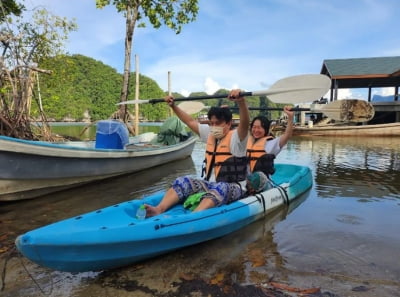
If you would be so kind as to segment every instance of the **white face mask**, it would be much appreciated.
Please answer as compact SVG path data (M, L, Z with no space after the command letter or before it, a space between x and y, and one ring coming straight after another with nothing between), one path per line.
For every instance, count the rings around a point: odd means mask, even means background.
M224 127L218 126L211 126L210 128L210 132L216 139L220 139L224 137Z

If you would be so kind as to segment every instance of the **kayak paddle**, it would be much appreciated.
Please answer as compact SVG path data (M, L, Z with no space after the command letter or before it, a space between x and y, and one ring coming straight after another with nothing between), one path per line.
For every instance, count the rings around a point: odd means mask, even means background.
M321 112L328 117L335 120L347 122L365 122L371 120L374 116L375 112L374 108L372 104L364 100L352 99L344 99L342 100L338 100L331 102L328 104L313 104L310 110L314 112Z
M201 102L194 102L184 101L178 105L179 108L184 111L188 114L192 114L191 115L199 112L205 108L205 105Z
M326 94L330 88L331 84L331 80L328 76L319 74L305 74L284 78L279 80L270 87L269 89L251 92L242 92L240 96L267 96L268 99L276 103L297 103L313 101L320 98ZM174 98L174 102L183 101L190 101L210 99L221 98L226 98L228 94L216 94L214 95L195 96L191 97ZM118 103L117 105L150 103L154 104L155 103L165 102L163 98L156 98L158 99L138 100L130 100Z
M343 100L338 100L324 104L311 104L310 108L297 108L295 107L290 110L295 111L302 111L319 112L324 114L328 117L335 120L339 121L352 122L363 122L371 120L374 116L375 111L373 105L365 100L353 99L341 99ZM178 105L184 110L190 109L192 115L193 114L199 112L203 109L208 108L203 104L201 102L184 102ZM271 111L283 111L283 108L273 107L261 108L253 107L249 107L248 110ZM233 110L238 109L233 107L228 107ZM191 106L192 103L196 103L196 104Z

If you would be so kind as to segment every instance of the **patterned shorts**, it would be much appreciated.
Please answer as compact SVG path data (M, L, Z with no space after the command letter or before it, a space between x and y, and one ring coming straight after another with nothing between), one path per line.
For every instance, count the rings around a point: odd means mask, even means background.
M232 202L240 199L243 195L241 186L237 183L217 182L209 182L204 180L198 179L193 178L189 176L182 176L184 177L179 177L173 182L172 187L178 195L180 203L184 203L187 197L195 193L202 192L207 192L201 199L209 198L218 206Z

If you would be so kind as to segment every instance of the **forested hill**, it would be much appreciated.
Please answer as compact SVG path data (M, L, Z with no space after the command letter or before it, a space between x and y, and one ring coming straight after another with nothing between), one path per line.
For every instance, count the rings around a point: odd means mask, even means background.
M43 108L48 118L59 121L69 119L79 120L88 119L92 121L109 118L117 109L116 103L119 103L122 81L122 74L118 73L115 69L91 58L81 55L73 55L71 56L60 56L46 60L41 64L41 68L47 69L52 71L51 75L43 74L39 75L40 96L42 101ZM139 99L154 98L161 98L165 96L164 92L155 81L145 76L139 75ZM141 115L147 117L151 120L156 120L165 118L168 113L168 108L163 104L142 104L140 107ZM132 72L131 77L129 99L134 99L136 75ZM32 104L32 114L35 115L38 109L36 104ZM38 98L38 90L36 84L34 90L35 95L34 98ZM133 113L133 104L128 107Z
M117 109L116 105L119 101L122 82L122 75L113 68L98 61L82 55L63 55L43 61L39 67L52 71L51 75L39 73L39 84L34 85L34 98L37 102L41 98L43 109L48 119L57 121L72 120L79 121L86 120L95 121L109 118ZM163 98L165 93L152 78L139 75L139 99ZM169 114L167 104L140 104L140 117L149 120L164 120ZM249 106L276 106L265 98L248 98ZM134 99L136 74L132 72L129 90L130 94L128 99ZM213 99L204 101L205 105L214 106L222 104L222 100ZM32 103L32 115L36 116L38 112L38 104ZM203 91L190 94L193 96L204 95ZM223 103L233 106L233 102L224 99ZM134 114L134 105L129 105L130 112ZM181 94L174 93L174 97L181 97ZM226 90L221 90L216 93L226 93Z

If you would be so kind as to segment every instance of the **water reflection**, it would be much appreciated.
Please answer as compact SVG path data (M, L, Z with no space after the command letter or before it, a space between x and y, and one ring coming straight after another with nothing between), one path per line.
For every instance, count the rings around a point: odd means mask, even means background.
M307 165L312 168L315 181L313 190L303 206L286 219L275 226L274 240L285 263L283 269L275 272L282 277L289 276L292 283L308 280L318 281L321 285L332 286L332 280L340 280L350 286L356 287L368 283L367 290L371 290L370 296L393 296L400 286L400 269L396 259L400 242L400 236L397 230L400 220L400 171L399 167L400 145L400 138L324 138L297 138L290 142L288 149L279 156L280 161ZM339 285L335 285L337 292L342 292L343 297L352 294ZM383 288L383 284L393 287Z
M312 167L314 172L316 188L320 197L330 198L339 197L380 198L399 198L400 187L400 183L396 182L400 179L400 140L396 138L340 138L323 137L319 138L299 138L290 143L287 150L283 152L284 156L279 155L278 160L285 159L285 162L292 162L293 156L297 156L296 163L306 161L306 165Z
M149 296L158 292L172 290L172 284L178 283L182 275L214 280L219 277L243 284L264 283L271 277L300 288L319 286L340 296L353 296L352 288L362 286L368 289L362 296L398 296L400 273L398 262L400 213L400 138L292 138L286 148L275 161L310 166L314 177L314 187L298 201L300 205L293 211L284 208L257 222L230 235L124 268L97 274L90 273L74 275L46 270L24 261L28 268L46 289L54 282L53 296L137 296L137 293ZM199 175L204 155L204 144L197 143L191 158L161 166L138 173L101 182L27 201L2 204L0 210L1 219L0 230L2 243L11 244L18 234L51 222L166 189L176 176L187 174ZM41 296L40 292L24 271L19 261L15 259L9 262L5 296L16 296L20 295ZM126 290L128 284L138 284L149 293Z
M400 144L398 138L355 138L351 139L345 138L319 138L313 140L313 146L318 149L314 150L315 158L321 166L319 166L323 171L323 167L333 166L337 166L345 168L355 168L368 169L380 171L400 170L398 160L400 148Z

